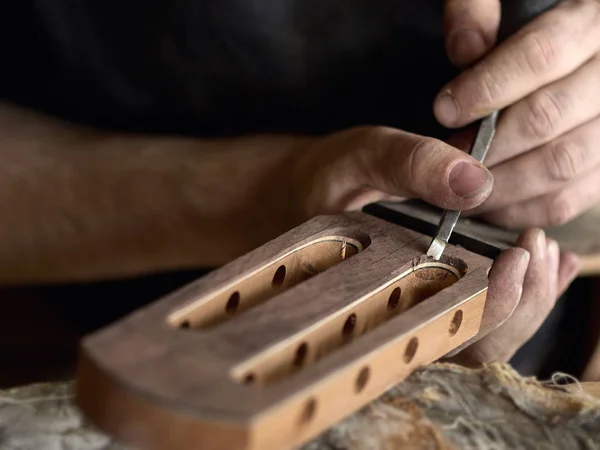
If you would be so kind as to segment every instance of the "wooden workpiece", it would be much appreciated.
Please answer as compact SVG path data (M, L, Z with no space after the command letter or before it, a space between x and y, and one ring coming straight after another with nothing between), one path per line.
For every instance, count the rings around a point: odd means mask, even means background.
M417 368L433 362L474 336L479 331L487 289L487 274L493 260L451 245L439 262L423 256L432 238L360 212L318 217L145 308L84 339L82 345L76 388L77 401L84 414L97 426L122 441L145 450L215 450L288 449L307 441L380 396Z

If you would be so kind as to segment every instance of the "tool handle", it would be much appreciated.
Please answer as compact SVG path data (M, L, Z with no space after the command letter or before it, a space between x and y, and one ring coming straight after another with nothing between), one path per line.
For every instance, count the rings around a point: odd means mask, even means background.
M560 0L503 0L501 3L501 18L498 35L498 43L504 40L528 23L545 12L551 9L560 3Z

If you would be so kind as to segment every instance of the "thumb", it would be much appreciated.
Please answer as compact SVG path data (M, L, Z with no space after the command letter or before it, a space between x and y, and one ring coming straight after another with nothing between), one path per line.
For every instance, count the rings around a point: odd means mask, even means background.
M315 148L311 174L309 174L312 205L318 205L319 213L333 213L363 206L371 202L382 200L390 196L406 198L417 198L444 209L467 210L479 205L490 195L493 184L493 177L486 167L466 153L439 140L425 137L386 127L363 127L331 135Z
M451 62L458 67L462 68L475 62L485 55L488 51L495 44L500 20L500 0L446 0L444 10L444 37L447 55Z

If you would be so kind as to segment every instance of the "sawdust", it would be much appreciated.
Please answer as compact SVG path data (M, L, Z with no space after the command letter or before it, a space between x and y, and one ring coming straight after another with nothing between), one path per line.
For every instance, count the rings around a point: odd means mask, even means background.
M600 449L600 400L587 394L575 383L569 390L557 384L556 378L544 384L533 378L523 378L507 365L494 364L478 369L469 369L447 364L434 364L417 372L377 400L339 423L298 450L371 450L422 449L426 450L533 449ZM0 450L126 450L84 421L73 403L73 383L37 384L0 392Z

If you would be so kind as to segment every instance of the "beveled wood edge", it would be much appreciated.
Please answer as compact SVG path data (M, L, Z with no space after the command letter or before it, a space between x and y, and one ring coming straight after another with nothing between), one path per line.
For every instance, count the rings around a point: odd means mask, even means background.
M173 448L180 448L204 450L246 450L248 442L252 440L252 430L242 423L237 423L233 420L226 421L213 420L208 416L198 416L189 411L178 409L144 395L117 381L98 366L93 359L83 353L78 361L75 389L75 402L84 416L98 428L113 436L121 443L131 445L144 450L163 450ZM190 446L190 442L197 442L200 439L201 445ZM132 417L135 417L136 426L131 426Z

